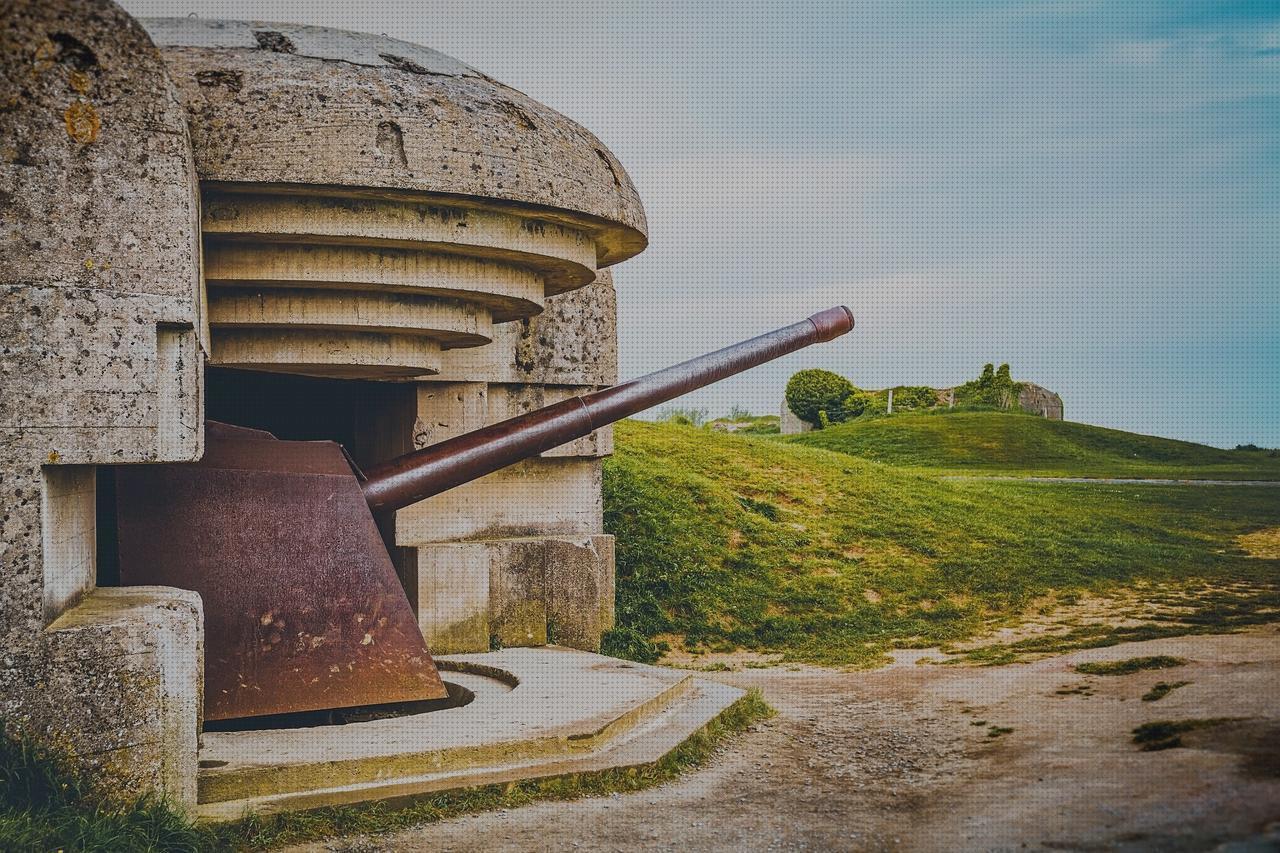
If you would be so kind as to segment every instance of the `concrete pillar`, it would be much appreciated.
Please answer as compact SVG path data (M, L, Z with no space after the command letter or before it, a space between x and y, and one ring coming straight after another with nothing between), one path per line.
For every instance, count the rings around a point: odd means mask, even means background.
M556 642L593 650L599 647L601 633L613 625L613 538L603 534L602 457L612 452L612 429L605 429L397 512L395 534L396 545L414 553L419 622L436 650L479 651L494 645L525 646ZM425 446L592 390L616 381L615 300L609 276L594 286L548 299L548 312L529 324L509 324L487 354L486 349L458 351L450 381L418 382L414 445Z
M6 202L0 234L0 494L4 519L0 526L0 715L12 729L25 731L73 758L112 800L157 793L181 809L194 808L201 681L201 602L193 593L163 588L96 589L96 469L99 465L192 460L202 454L204 318L200 279L196 181L185 117L157 51L136 22L107 0L47 0L10 6L0 40L1 77L23 81L21 95L0 114L0 135L8 152L0 158L0 195Z

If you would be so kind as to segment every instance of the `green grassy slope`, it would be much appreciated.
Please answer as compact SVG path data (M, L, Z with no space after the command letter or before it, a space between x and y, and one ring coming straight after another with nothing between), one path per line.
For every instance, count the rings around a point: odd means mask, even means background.
M1036 598L1051 591L1103 589L1147 579L1173 583L1243 581L1279 605L1280 561L1247 558L1234 541L1239 534L1280 524L1280 502L1271 488L1228 487L1194 488L944 480L826 450L768 439L722 435L686 427L630 421L617 426L617 451L605 466L606 529L617 537L619 630L609 638L608 650L643 658L646 640L666 633L688 638L690 645L714 650L738 647L783 652L796 659L833 663L872 662L894 644L928 645L968 637L989 618L1021 612Z
M954 472L1031 474L1051 476L1176 477L1240 479L1280 479L1280 455L1264 451L1229 451L1186 442L1134 434L1082 424L997 412L969 412L949 414L908 414L854 421L785 440L795 443L832 450L895 465L943 469Z

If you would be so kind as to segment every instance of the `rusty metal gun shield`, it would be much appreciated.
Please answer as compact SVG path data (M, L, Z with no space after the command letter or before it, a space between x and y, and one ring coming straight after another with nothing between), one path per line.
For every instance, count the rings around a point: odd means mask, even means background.
M132 585L167 585L200 592L205 610L205 718L212 720L437 698L447 695L356 478L339 444L281 441L264 432L210 429L205 458L199 463L123 466L115 470L121 583Z

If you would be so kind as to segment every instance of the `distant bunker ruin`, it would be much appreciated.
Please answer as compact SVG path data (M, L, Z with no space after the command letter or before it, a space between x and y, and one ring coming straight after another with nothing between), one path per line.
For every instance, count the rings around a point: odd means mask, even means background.
M0 542L0 719L61 749L120 800L151 792L206 820L646 763L659 758L739 698L734 688L594 655L614 619L614 543L602 528L601 461L613 448L608 421L592 421L569 443L546 442L508 466L424 499L379 505L369 494L380 465L617 383L614 266L646 248L646 215L625 169L598 139L564 116L444 54L384 37L279 23L132 18L109 0L17 0L5 20L0 151L0 481L5 503ZM846 313L827 313L771 334L769 357L846 330ZM270 585L248 571L262 561L265 535L275 561ZM359 523L326 527L337 504Z
M1022 381L1017 383L1017 396L1008 401L1010 409L1015 404L1021 411L1051 420L1064 420L1064 404L1060 395L1034 383ZM796 415L784 399L780 405L779 430L782 434L799 434L811 431L815 426ZM956 388L932 388L926 389L930 396L928 408L942 409L955 407L957 400ZM894 388L866 392L883 400L886 414L902 411L902 405L895 406L894 398L897 391L904 390L905 386L898 386ZM920 390L920 385L906 390ZM916 407L908 406L907 411Z

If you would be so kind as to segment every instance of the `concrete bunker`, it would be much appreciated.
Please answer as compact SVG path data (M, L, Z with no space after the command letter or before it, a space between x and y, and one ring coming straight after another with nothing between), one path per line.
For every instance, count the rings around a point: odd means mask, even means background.
M649 398L616 385L616 305L610 268L646 247L644 210L624 169L596 138L560 114L438 52L381 37L285 24L185 19L135 21L108 0L23 1L16 6L0 69L19 94L0 119L9 146L0 159L0 204L8 209L0 249L5 380L0 386L0 477L6 493L0 602L0 714L20 728L61 745L124 799L152 790L206 818L410 794L483 781L589 770L661 755L733 701L738 691L593 655L613 621L613 541L602 529L601 460L613 448L607 418L582 420L582 397L615 385L599 411L619 417ZM237 566L229 541L267 517L280 540L316 543L317 530L373 561L363 574L338 559L328 587L307 588L311 564L294 565L296 587L273 595L324 603L337 621L355 619L347 644L381 667L371 646L400 649L401 662L378 669L400 692L356 668L342 677L359 700L318 698L301 707L281 681L219 661L250 641L269 652L296 627L262 600L223 634L218 622L238 593L211 593L200 584L202 565ZM407 453L432 453L470 434L551 405L579 431L420 498L376 505L358 471L379 472ZM735 370L841 332L852 318L831 312L770 334L749 358L713 357L715 370ZM287 494L291 511L311 500L311 522L265 513L248 475L286 473L306 487ZM351 578L379 578L363 610L343 602ZM330 502L342 499L360 523L326 527ZM222 706L221 695L258 690L258 704Z

